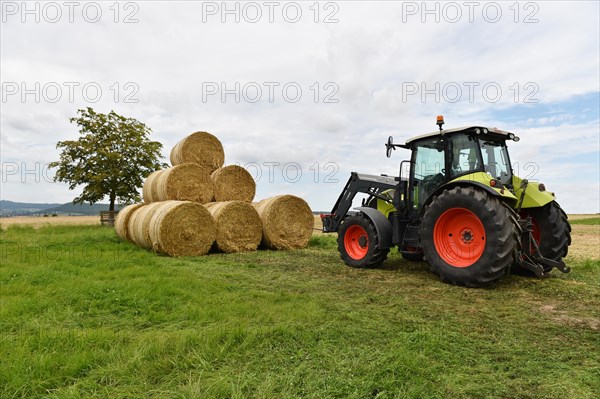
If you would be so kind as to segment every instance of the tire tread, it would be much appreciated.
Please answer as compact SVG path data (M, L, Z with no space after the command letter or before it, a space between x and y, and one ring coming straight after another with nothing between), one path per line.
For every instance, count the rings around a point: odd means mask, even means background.
M455 285L463 285L469 287L478 287L487 285L497 280L507 273L516 260L518 249L520 233L514 212L510 210L498 199L489 195L484 191L470 186L464 187L458 186L451 189L447 189L433 199L424 215L421 232L421 244L426 250L426 259L433 273L439 276L442 281ZM483 210L479 213L469 209L479 216L486 230L486 246L491 245L493 249L486 248L480 258L473 265L466 268L458 268L450 266L439 257L433 242L433 229L440 213L454 206L447 206L452 202L466 202ZM493 238L493 242L490 242L489 238ZM464 269L469 269L467 273Z

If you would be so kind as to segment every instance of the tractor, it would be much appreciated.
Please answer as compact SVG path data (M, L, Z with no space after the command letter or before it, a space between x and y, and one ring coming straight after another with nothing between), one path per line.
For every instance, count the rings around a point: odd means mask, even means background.
M411 150L411 159L400 162L400 172L398 176L364 174L353 172L330 213L321 215L324 233L338 233L337 245L342 259L348 266L363 268L377 267L385 261L391 248L397 247L403 258L410 261L426 261L432 271L444 282L469 287L486 286L510 272L547 278L554 267L564 273L571 271L563 261L571 241L571 228L566 214L555 200L555 194L547 190L544 184L517 177L512 169L507 146L508 141L518 142L520 138L513 133L493 128L473 126L443 130L444 121L442 116L437 117L439 130L411 138L403 144L395 143L391 135L385 145L388 159L396 148ZM364 194L362 205L351 210L355 196L360 193ZM403 178L403 170L408 170L408 176Z

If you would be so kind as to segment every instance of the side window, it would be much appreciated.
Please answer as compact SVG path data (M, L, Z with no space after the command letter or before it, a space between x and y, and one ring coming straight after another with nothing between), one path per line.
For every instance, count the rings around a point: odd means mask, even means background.
M431 193L445 181L445 160L444 143L438 138L422 142L416 147L416 151L414 169L414 181L413 192L414 206L420 208Z
M457 135L452 138L450 152L450 176L453 177L478 170L480 169L480 162L478 154L479 148L474 138L466 135Z
M444 162L444 150L443 143L439 140L435 140L418 146L416 150L415 167L415 178L418 180L423 180L429 177L441 174L443 178Z
M481 142L482 157L486 172L487 172L504 183L510 183L512 179L512 175L506 152L506 148L501 142L487 141Z

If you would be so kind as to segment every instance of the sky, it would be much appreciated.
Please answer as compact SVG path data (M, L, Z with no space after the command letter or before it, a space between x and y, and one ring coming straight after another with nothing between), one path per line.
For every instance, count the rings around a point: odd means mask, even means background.
M1 199L25 202L69 202L80 193L52 180L55 172L46 166L59 158L56 142L78 138L77 126L68 122L81 108L92 107L98 112L114 112L140 120L152 129L151 139L162 142L165 162L173 145L194 131L209 131L223 142L226 164L245 165L257 182L257 199L285 193L304 197L314 211L330 211L351 172L398 175L400 162L411 155L403 149L386 158L384 144L390 135L401 144L410 137L436 130L436 115L443 114L448 128L470 125L496 127L516 133L522 140L508 144L514 171L520 176L544 183L568 213L600 213L600 10L598 1L473 2L327 1L216 2L206 1L41 2L1 1L0 78L2 84L0 112Z

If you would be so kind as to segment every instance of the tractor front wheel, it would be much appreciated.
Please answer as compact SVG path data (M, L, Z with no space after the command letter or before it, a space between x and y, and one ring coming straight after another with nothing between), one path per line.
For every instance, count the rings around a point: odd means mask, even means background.
M518 228L508 210L499 199L476 187L456 187L445 190L432 200L423 217L420 238L425 258L432 271L444 281L452 284L470 287L478 287L492 283L507 273L514 261L519 241Z
M359 213L351 216L345 219L338 233L338 248L341 257L348 266L362 268L376 267L383 263L387 257L389 249L379 249L379 238L375 227L370 219L363 214Z

